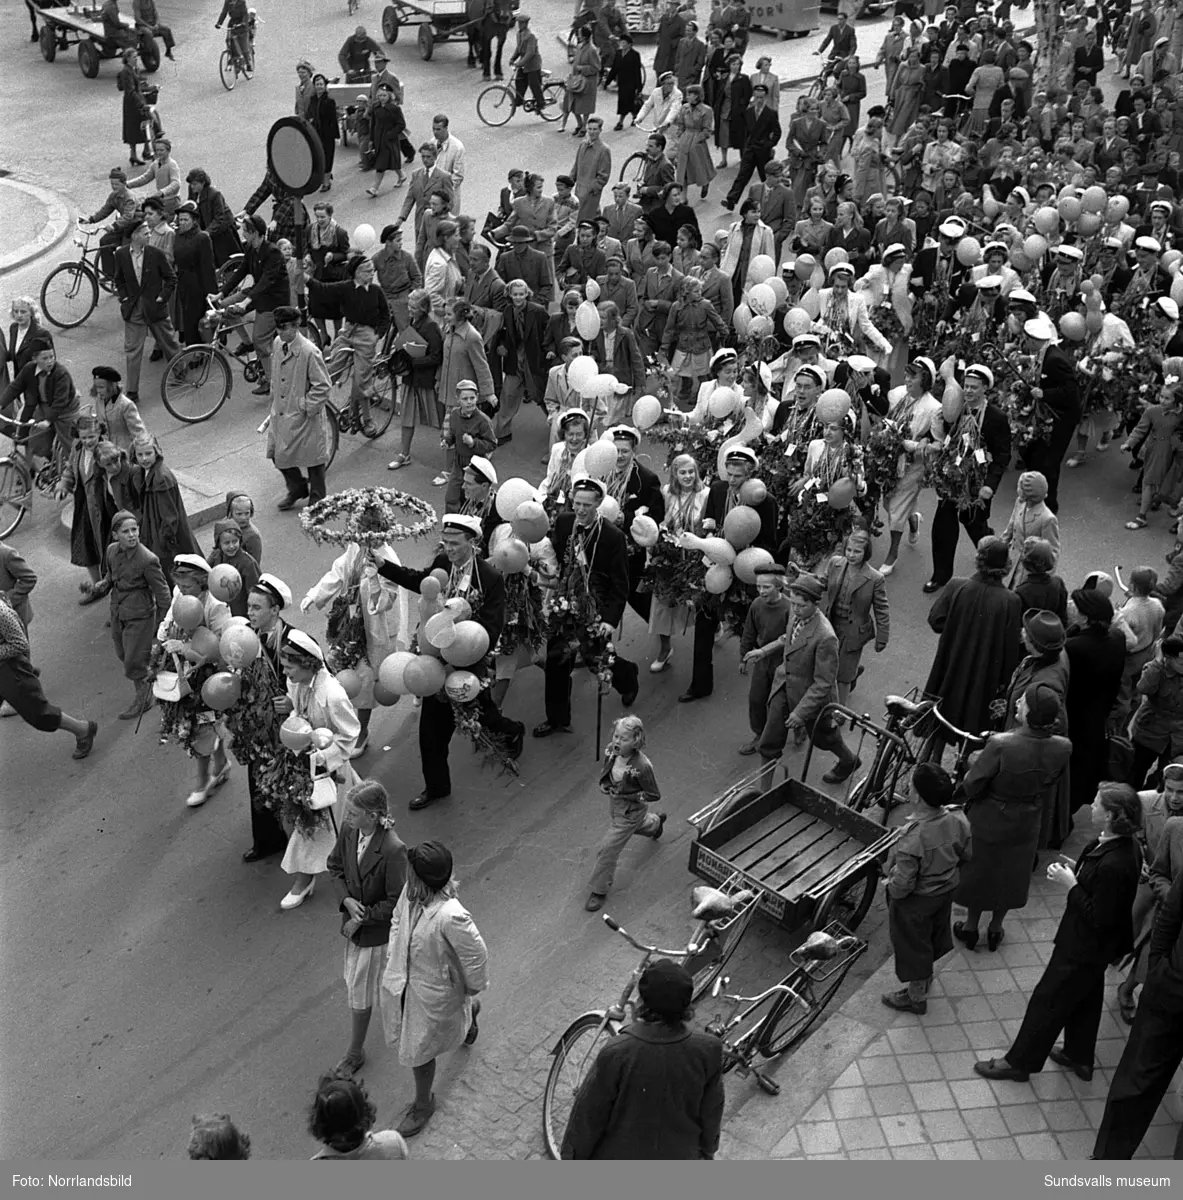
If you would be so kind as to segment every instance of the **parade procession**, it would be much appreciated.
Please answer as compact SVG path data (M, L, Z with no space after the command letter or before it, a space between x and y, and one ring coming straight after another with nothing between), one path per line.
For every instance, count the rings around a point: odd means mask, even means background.
M5 829L4 1148L11 1159L1171 1160L1183 1158L1183 17L1176 0L759 4L745 0L283 0L23 0L0 21L17 129L0 189L0 751Z

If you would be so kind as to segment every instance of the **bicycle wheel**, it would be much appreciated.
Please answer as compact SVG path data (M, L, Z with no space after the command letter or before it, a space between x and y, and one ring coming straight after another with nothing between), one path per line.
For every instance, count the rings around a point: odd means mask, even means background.
M40 297L42 311L51 323L62 329L76 328L86 320L97 306L99 287L96 277L88 265L82 262L71 262L60 265L51 272L42 285Z
M638 183L642 176L647 157L644 152L636 152L627 158L622 166L619 178L621 182L632 184Z
M223 87L229 91L233 90L237 81L237 70L234 56L226 49L222 50L219 60L219 73Z
M370 398L371 420L376 432L367 436L374 440L382 436L389 428L395 414L397 395L397 380L387 369L375 372L373 393Z
M516 110L515 97L512 89L502 84L496 84L482 90L478 97L476 106L479 118L486 124L493 127L503 126L510 120Z
M698 954L687 956L682 965L692 976L694 988L692 999L696 1000L706 994L735 951L754 916L759 904L758 896L719 930L712 929L710 938Z
M797 993L801 1000L783 993L776 1002L761 1031L757 1049L763 1058L771 1058L782 1054L803 1038L819 1017L840 986L854 960L853 958L820 981L803 968L798 968L785 981Z
M576 1094L599 1051L609 1038L616 1036L616 1030L605 1023L602 1014L591 1012L578 1017L561 1036L553 1051L554 1059L545 1086L543 1098L543 1130L547 1150L551 1158L557 1161L561 1158L560 1150Z
M340 433L337 410L330 405L326 405L325 411L325 419L327 426L327 434L329 451L326 468L331 465L335 458L339 447Z
M878 868L872 863L866 870L858 873L825 895L815 911L812 923L814 929L822 929L836 921L852 932L864 919L873 901L879 876Z
M32 500L32 480L27 466L22 458L17 455L10 455L0 458L0 539L7 537L18 528Z
M544 107L538 114L545 122L552 123L558 120L562 114L562 102L565 89L561 83L551 83L543 86Z
M255 71L255 52L253 46L247 52L245 58L240 61L239 66L240 73L248 81L252 78Z
M182 348L167 365L161 380L161 395L165 408L177 419L186 423L201 423L217 413L231 394L233 379L232 369L228 358L220 348L208 344Z

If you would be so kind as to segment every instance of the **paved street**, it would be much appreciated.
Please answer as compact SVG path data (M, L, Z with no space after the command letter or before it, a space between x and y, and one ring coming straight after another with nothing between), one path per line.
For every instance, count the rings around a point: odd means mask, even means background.
M305 1112L318 1075L342 1055L348 1030L335 897L326 881L300 910L280 913L286 879L275 864L241 864L250 837L243 770L201 810L186 810L190 766L175 747L158 747L153 716L138 730L113 718L129 697L99 607L77 608L78 578L55 507L41 497L14 539L40 575L31 640L48 694L68 711L100 719L99 743L88 762L72 763L68 737L48 738L13 720L0 723L0 863L5 927L0 968L9 984L0 1023L0 1153L38 1158L158 1158L178 1155L195 1111L229 1112L251 1135L258 1158L308 1156ZM490 946L492 978L476 1046L443 1062L436 1086L440 1110L413 1148L417 1157L518 1158L541 1154L539 1097L554 1039L576 1013L615 998L634 953L583 909L587 876L606 813L594 776L595 698L588 678L576 686L575 736L528 744L516 781L485 773L462 742L452 744L454 799L412 815L404 803L421 788L413 713L407 701L376 715L370 752L356 766L390 788L404 842L439 836L453 848L465 901ZM203 164L237 210L263 175L263 136L271 120L290 111L296 58L328 66L353 25L342 4L295 0L260 5L259 75L226 94L217 79L217 0L163 1L162 14L178 34L180 65L161 65L161 112L182 171ZM744 763L733 751L746 737L745 680L735 672L735 642L718 647L716 696L688 707L675 702L689 675L690 638L676 639L673 671L643 685L637 705L672 819L662 843L629 847L606 909L638 936L678 945L689 928L688 815L740 776ZM7 84L6 124L22 134L7 156L13 175L56 192L76 211L91 212L105 197L107 171L123 158L114 63L87 81L69 52L49 66L30 43L24 6L7 4L0 16ZM254 431L266 408L237 377L231 403L209 426L178 428L158 401L158 367L146 367L141 409L172 466L212 495L239 486L257 499L267 569L282 575L299 598L332 558L301 535L297 518L273 509L282 489ZM513 164L554 175L571 167L575 141L525 114L494 134L474 116L480 73L465 71L463 45L441 45L426 65L404 31L390 64L406 85L411 140L421 141L440 108L469 149L464 207L481 222ZM1130 477L1115 450L1064 479L1062 575L1075 587L1089 568L1160 562L1168 543L1162 516L1141 534L1125 534ZM728 1155L791 1154L794 1125L848 1064L827 1075L850 1028L839 1017L821 1027L800 1054L777 1065L784 1095L774 1102L743 1080L728 1081ZM927 524L890 583L893 629L887 653L868 656L858 701L878 715L883 694L923 684L933 647L920 588L929 572ZM58 337L59 353L82 382L100 361L122 366L122 328L109 298L81 329ZM784 974L791 938L757 921L729 971L739 990L758 991ZM344 227L393 220L403 192L369 201L351 149L340 150L333 199ZM364 1076L384 1122L394 1122L411 1097L411 1080L373 1026ZM397 446L392 432L377 444L344 440L329 488L396 482L383 468ZM546 440L540 413L530 411L495 460L500 474L537 477ZM785 79L814 73L817 38L782 43L757 35ZM46 272L72 252L68 240L47 256L0 278L0 300L37 291ZM547 66L559 76L566 66L553 36L566 27L569 3L532 4ZM872 944L835 1009L879 968L888 953L881 900L862 929ZM429 486L441 453L421 435L415 464L396 483L442 507L442 492ZM515 682L505 709L531 725L542 718L541 673L528 671ZM622 652L645 665L653 657L643 625L629 614ZM886 20L859 23L865 60L879 48ZM718 182L699 214L706 231L723 224ZM643 138L607 133L617 165ZM827 1126L816 1147L797 1134L804 1154L837 1152ZM995 504L995 525L1006 522L1013 474ZM376 32L381 6L366 0L359 18ZM620 712L616 696L605 699L605 722ZM430 548L398 547L417 563ZM600 111L614 112L615 95L601 96ZM871 74L872 101L883 92L878 73ZM323 618L298 621L320 635Z

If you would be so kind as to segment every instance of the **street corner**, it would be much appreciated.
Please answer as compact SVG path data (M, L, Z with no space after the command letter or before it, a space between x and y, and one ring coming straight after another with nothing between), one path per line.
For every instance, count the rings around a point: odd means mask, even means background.
M56 192L13 175L0 172L0 275L16 270L51 250L68 234L73 222L71 208L65 198Z

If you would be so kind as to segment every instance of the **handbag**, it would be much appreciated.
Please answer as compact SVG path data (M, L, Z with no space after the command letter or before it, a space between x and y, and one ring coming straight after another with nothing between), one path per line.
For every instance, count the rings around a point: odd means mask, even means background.
M172 657L176 667L175 671L159 670L153 682L153 694L159 700L173 703L177 703L190 694L191 690L178 655L173 653Z
M567 78L564 85L567 91L571 93L580 93L585 90L587 81L585 76L577 72L572 72Z
M310 766L313 783L312 793L307 806L314 811L319 811L333 806L337 799L337 785L331 773L325 767L317 765L315 761L315 751L310 756Z

